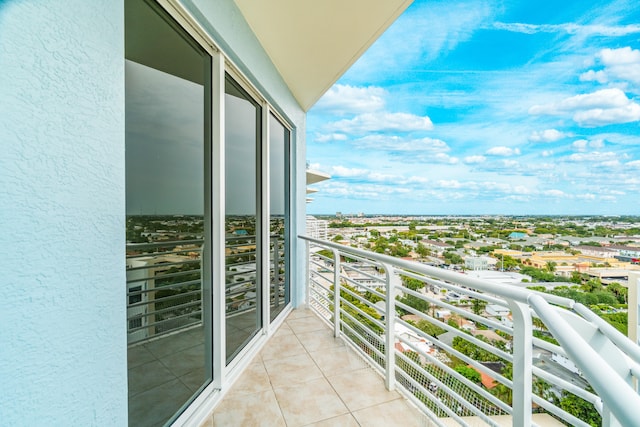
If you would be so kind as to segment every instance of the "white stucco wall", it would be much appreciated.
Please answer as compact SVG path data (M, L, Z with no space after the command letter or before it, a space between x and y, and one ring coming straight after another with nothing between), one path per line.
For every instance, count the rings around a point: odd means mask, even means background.
M5 0L0 3L0 248L0 426L124 426L127 422L127 390L125 313L124 226L124 140L123 0Z

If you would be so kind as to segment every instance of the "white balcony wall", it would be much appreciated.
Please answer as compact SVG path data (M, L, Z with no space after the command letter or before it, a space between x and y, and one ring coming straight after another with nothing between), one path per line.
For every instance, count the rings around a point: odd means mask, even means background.
M40 425L127 425L127 352L125 292L125 175L124 108L124 0L48 0L33 2L10 0L0 2L0 139L2 146L0 157L0 228L2 295L0 302L0 395L0 424L13 426ZM292 237L304 230L305 190L304 114L231 0L185 0L184 5L255 86L295 126L292 135L293 146ZM292 277L294 306L304 301L304 247L295 239L292 244Z
M124 242L124 118L123 1L52 0L31 2L9 0L0 3L0 139L2 146L0 157L0 244L3 248L0 263L2 297L0 301L0 395L0 424L13 426L46 425L126 425L127 403Z

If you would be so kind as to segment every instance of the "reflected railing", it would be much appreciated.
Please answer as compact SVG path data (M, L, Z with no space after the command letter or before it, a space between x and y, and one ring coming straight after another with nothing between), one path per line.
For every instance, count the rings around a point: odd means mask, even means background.
M128 339L129 344L160 336L200 324L202 315L202 284L201 261L203 240L180 240L149 243L132 243L126 245L127 309Z
M127 306L128 342L131 344L172 333L201 324L202 318L202 279L201 264L203 240L179 240L148 243L130 243L126 245ZM230 236L226 238L225 273L225 309L227 318L256 310L256 238L253 234L243 236ZM277 235L271 235L270 244L270 254L271 306L280 309L285 303L284 287L285 251L284 239Z
M383 375L388 389L398 389L423 410L436 425L448 425L452 422L461 425L498 425L495 415L512 416L512 425L523 426L535 425L532 414L545 413L562 423L574 426L604 425L615 426L636 425L639 406L640 348L584 306L572 300L470 277L460 272L442 269L307 237L300 236L307 244L308 264L308 299L310 307L333 327L335 336L341 336Z

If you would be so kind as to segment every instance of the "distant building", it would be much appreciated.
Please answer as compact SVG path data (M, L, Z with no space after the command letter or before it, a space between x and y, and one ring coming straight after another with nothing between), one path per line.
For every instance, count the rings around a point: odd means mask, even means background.
M472 270L487 270L489 266L489 261L492 260L494 265L496 260L486 256L468 256L464 258L465 268Z
M508 316L510 312L509 308L500 305L494 304L488 304L485 308L485 312L490 316L497 317L495 318L500 318L504 316Z

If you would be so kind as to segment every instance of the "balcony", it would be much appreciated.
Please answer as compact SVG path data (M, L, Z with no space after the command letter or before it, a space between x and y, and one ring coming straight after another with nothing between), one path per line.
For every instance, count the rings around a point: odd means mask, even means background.
M573 301L520 288L499 286L455 272L423 265L315 239L304 237L308 252L308 308L293 311L233 385L205 425L347 425L530 426L588 425L588 420L598 419L602 425L621 426L635 425L639 399L636 386L640 368L640 348L584 307ZM202 346L198 323L130 345L143 363L159 363L168 358L182 360L192 348ZM165 380L187 386L182 401L197 389L197 382L189 386L191 376L202 377L201 373L171 371ZM151 387L130 398L142 411L144 398L155 400L166 397L169 408L173 397L154 395ZM572 411L568 402L581 406L583 413ZM136 375L137 363L131 363L130 375Z
M640 373L640 348L588 309L575 301L535 292L522 287L503 286L469 277L459 272L445 270L310 238L304 237L309 255L308 298L310 309L333 329L333 335L340 338L383 378L387 390L396 391L414 404L433 425L558 425L589 426L593 422L614 426L637 425L637 409L640 404L637 386ZM348 364L348 358L332 350L337 365ZM367 394L369 385L355 388L357 393Z

